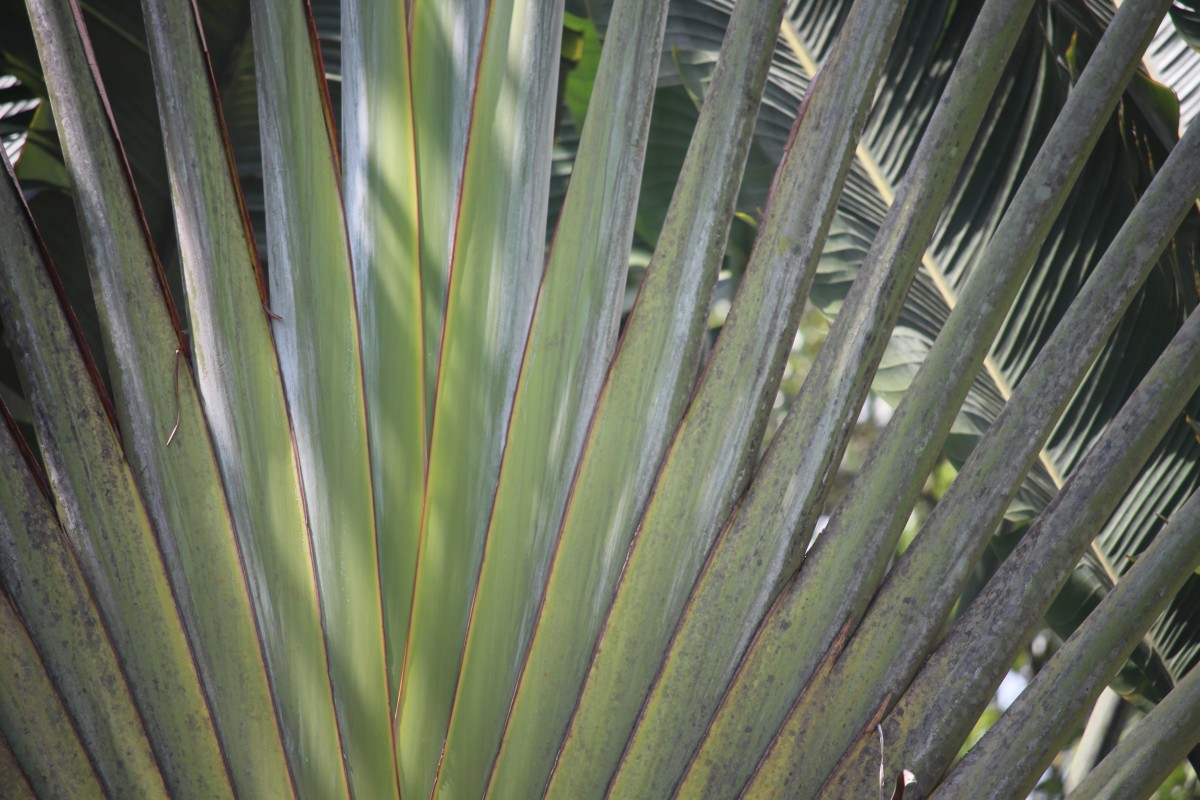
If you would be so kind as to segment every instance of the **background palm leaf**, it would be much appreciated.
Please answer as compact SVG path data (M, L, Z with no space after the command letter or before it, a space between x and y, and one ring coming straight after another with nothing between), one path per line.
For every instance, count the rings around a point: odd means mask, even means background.
M968 179L961 182L915 282L872 388L893 403L902 396L984 248L1004 207L1053 121L1081 64L1066 62L1093 47L1107 18L1103 4L1055 4L1035 14L1014 54L988 117L986 136L976 143ZM1067 307L1048 298L1073 296L1108 242L1096 237L1101 213L1123 219L1137 198L1127 187L1145 185L1175 135L1174 108L1154 105L1159 89L1139 76L1093 157L1085 183L1077 188L957 420L945 454L958 467L1001 408ZM835 315L878 228L969 29L973 15L962 4L913 7L902 35L912 37L889 66L836 218L811 300L826 313ZM1200 227L1200 217L1192 215L1081 389L1010 508L1014 528L1041 511L1140 378L1183 315L1196 304L1196 289L1188 266ZM1179 425L1152 463L1177 465L1169 479L1161 466L1133 489L1118 517L1107 528L1048 619L1059 634L1069 635L1160 525L1197 485L1198 476L1185 455L1192 446L1185 426ZM844 11L827 11L805 3L790 18L795 34L780 37L755 142L767 158L776 158L786 139L789 110L803 95L808 71L822 56ZM692 72L713 60L729 5L699 0L680 4L672 18L676 62ZM1180 635L1157 628L1122 681L1126 694L1151 693L1155 700L1194 664L1195 651L1181 657ZM1198 584L1193 580L1169 614L1178 630L1187 628ZM755 187L749 171L740 208L751 215L760 206L769 175ZM1020 534L998 540L993 565ZM771 101L772 88L788 100Z

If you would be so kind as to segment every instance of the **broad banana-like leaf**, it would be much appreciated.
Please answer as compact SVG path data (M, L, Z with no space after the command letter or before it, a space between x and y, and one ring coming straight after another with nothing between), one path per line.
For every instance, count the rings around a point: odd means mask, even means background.
M1200 11L1192 0L1180 0L1172 6L1171 17L1183 40L1193 48L1200 47Z
M10 161L16 160L28 138L33 116L40 104L40 100L32 88L22 83L12 72L16 66L7 60L0 69L7 73L0 81L0 140Z

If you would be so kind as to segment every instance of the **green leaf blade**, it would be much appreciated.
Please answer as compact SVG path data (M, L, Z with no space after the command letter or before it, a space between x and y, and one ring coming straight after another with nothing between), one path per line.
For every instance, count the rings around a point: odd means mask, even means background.
M62 704L30 638L6 593L0 592L0 673L4 678L0 695L0 733L14 749L23 775L40 797L102 798L106 796ZM6 783L6 798L10 787Z
M276 761L267 755L272 737L260 728L250 734L261 738L258 747L238 746L255 767L245 779L274 794L295 781L300 792L333 796L346 791L331 689L327 680L312 679L302 663L324 663L326 656L299 477L277 358L271 335L252 234L248 228L207 63L201 51L195 13L188 3L149 3L147 27L165 113L162 118L165 146L173 182L183 271L190 311L196 380L238 538L239 551L257 618L258 645L270 674L270 698L276 708L288 761ZM262 716L262 702L246 706L260 709L256 720L263 728L277 723Z
M4 238L13 243L0 260L0 305L8 333L21 355L18 364L34 410L38 440L54 490L60 518L104 616L170 790L182 796L227 796L233 792L164 561L164 556L133 473L125 459L99 380L64 312L51 281L51 270L10 171L2 189ZM74 21L60 16L42 20L43 30L74 35Z
M420 216L406 3L344 2L343 7L343 133L345 197L361 335L376 522L382 577L382 600L387 652L389 701L395 713L411 610L427 461L425 366L419 230Z
M446 317L453 247L460 218L458 214L474 98L482 34L487 23L488 3L442 2L435 0L412 0L408 15L412 70L423 77L412 82L412 97L417 159L417 183L419 188L421 283L425 379L426 435L431 437Z
M0 585L21 614L38 651L100 779L109 792L135 791L143 797L166 797L166 791L151 747L100 615L50 507L34 477L31 460L19 451L12 420L6 414L4 430L0 430L0 571Z
M622 118L630 121L619 133L598 125L584 130L535 309L508 425L507 442L488 528L488 538L472 612L450 726L435 795L483 795L535 621L575 469L615 343L628 266L628 243L632 234L654 72L655 6L643 9L645 24L636 32L614 37L607 42L601 75L591 93L591 106L602 119ZM632 68L637 80L619 79Z
M0 785L5 785L13 800L36 800L36 795L21 767L6 738L0 730Z
M301 476L327 656L350 794L382 798L396 795L378 555L355 288L344 219L335 143L307 7L258 1L252 5L261 123L268 235L272 260L270 275L273 324Z
M662 468L628 556L616 596L551 781L550 795L572 797L608 783L696 576L734 501L744 488L764 427L819 253L868 103L888 50L889 37L898 24L905 4L880 3L855 16L828 68L826 82L805 101L794 131L794 142L780 168L755 248L726 324Z
M477 45L467 44L476 65L464 164L457 208L436 395L419 556L397 724L398 757L403 793L425 796L432 792L447 731L504 450L515 390L544 259L554 93L562 20L561 4L520 0L492 4ZM426 146L421 127L417 128L418 153Z
M1022 26L1021 10L998 6L985 23L981 18L976 35L986 46L956 74L921 148L929 151L942 145L962 153L961 158L926 159L912 174L901 196L921 197L921 204L898 200L859 273L858 284L838 316L789 413L700 576L626 752L611 792L622 797L665 793L678 782L748 644L783 579L790 574L809 541L826 493L825 475L841 453L886 339L878 333L895 324L905 290L932 231L941 205L946 197L985 107L986 88L999 79L999 70Z

